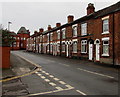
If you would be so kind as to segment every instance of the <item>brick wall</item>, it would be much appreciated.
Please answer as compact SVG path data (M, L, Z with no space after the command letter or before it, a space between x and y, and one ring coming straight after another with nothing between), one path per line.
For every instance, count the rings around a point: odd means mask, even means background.
M0 58L2 61L0 63L0 68L10 68L10 47L0 47ZM2 51L2 52L1 53L1 51Z

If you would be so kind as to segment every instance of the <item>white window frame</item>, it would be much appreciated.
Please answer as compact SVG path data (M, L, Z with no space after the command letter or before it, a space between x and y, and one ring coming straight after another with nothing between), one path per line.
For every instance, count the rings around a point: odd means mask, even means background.
M81 26L81 36L87 35L87 23L82 23Z
M57 33L57 39L60 39L60 30L58 30Z
M53 33L50 33L50 41L53 41Z
M102 32L103 30L102 34L109 34L109 21L109 16L105 16L107 17L103 17L102 20L102 29L103 27ZM106 25L108 26L108 27L107 31L104 31L104 25ZM105 20L108 20L108 22L105 24L104 23Z
M78 45L76 40L75 42L74 40L73 45L73 53L77 53L77 45ZM75 47L76 44L76 49Z
M87 40L81 40L81 53L87 53ZM82 48L83 45L86 46L86 51L83 51ZM84 43L83 44L83 42L84 42Z
M102 56L109 56L109 47L110 49L109 44L109 37L104 37L106 38L102 38L103 46L104 47L106 45L108 46L108 53L103 53L104 51L102 51L102 52ZM105 44L103 43L106 41L108 41L108 44ZM103 48L101 49L103 50Z
M73 29L73 37L77 37L77 25L76 25L72 27Z
M66 29L64 29L66 28L62 29L62 39L65 39L66 37Z
M49 37L49 32L47 35L47 39L48 43L50 38Z

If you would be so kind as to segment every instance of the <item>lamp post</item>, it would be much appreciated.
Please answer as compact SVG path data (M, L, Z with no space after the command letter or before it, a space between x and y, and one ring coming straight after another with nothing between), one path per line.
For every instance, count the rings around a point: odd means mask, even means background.
M10 31L10 24L12 24L12 22L8 22L8 31Z

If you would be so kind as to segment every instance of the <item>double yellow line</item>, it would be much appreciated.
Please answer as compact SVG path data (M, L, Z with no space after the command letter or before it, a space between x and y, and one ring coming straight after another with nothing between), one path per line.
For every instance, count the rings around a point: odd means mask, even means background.
M40 65L36 64L25 58L17 54L16 53L17 56L23 59L36 67L38 68L36 69L35 70L22 75L17 76L9 78L8 78L1 80L0 81L0 82L4 82L8 81L22 77L30 75L38 71L40 71L41 67Z

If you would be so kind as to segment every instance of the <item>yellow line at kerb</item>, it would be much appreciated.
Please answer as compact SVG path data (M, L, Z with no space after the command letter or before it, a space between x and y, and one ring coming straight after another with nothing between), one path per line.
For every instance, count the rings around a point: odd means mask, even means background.
M0 82L4 82L8 81L22 77L30 75L40 70L40 68L37 69L31 72L21 75L9 78L2 80L0 80Z
M57 90L45 92L32 94L26 95L27 97L32 96L42 95L54 93L64 91L71 90L75 88L73 87L64 89L61 88L57 89ZM21 97L22 97L22 96L21 95Z

